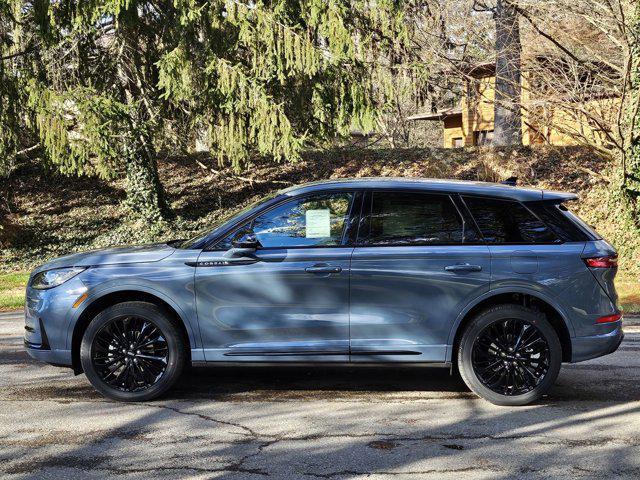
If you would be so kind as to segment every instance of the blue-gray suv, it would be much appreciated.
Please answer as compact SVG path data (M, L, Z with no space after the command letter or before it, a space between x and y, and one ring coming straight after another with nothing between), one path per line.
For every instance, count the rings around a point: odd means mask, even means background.
M536 400L552 387L562 362L579 362L616 351L623 337L614 279L617 269L616 250L562 204L576 195L490 183L413 179L361 179L318 182L284 190L228 218L196 238L152 245L93 251L59 258L32 271L27 289L25 346L31 357L85 374L96 389L108 397L124 401L149 400L169 390L186 365L327 363L355 365L393 363L456 367L471 390L498 405L522 405Z

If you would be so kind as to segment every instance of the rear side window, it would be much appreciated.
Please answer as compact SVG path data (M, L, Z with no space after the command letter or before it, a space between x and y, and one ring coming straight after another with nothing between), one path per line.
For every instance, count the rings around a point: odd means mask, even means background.
M463 222L455 206L448 196L405 192L371 192L371 209L368 232L360 232L360 244L385 246L394 245L435 245L462 244L464 230Z
M476 197L463 197L465 202L483 235L485 242L491 244L520 244L561 243L561 239L542 221L538 218L522 204L515 201L492 199Z
M535 214L547 224L560 239L567 242L576 241L598 240L600 237L577 217L567 210L563 205L549 202L532 202L527 204L527 207L531 209Z

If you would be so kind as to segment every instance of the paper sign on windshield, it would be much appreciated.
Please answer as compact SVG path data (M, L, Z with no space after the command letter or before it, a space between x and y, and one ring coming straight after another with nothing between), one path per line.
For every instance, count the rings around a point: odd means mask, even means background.
M313 238L330 237L330 210L326 209L327 210L306 210L306 238Z

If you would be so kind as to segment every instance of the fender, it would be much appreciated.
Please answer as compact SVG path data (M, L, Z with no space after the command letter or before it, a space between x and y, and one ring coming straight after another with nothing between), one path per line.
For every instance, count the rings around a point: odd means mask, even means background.
M505 283L501 282L501 286L497 288L493 288L469 302L457 317L452 326L448 337L446 360L451 361L454 340L461 322L472 309L484 301L500 294L515 293L526 294L539 299L553 307L560 315L568 330L571 338L575 336L574 326L562 305L558 302L557 298L544 291L544 287L534 288L529 285L525 285L521 283Z
M118 283L114 280L95 290L89 290L87 299L82 303L81 307L76 310L74 314L69 316L66 328L66 348L70 350L72 343L73 331L78 320L84 311L96 301L105 296L114 293L128 291L135 291L149 294L158 298L165 302L173 308L186 328L191 348L198 348L201 343L197 321L195 313L189 314L182 308L171 298L154 287L141 283Z

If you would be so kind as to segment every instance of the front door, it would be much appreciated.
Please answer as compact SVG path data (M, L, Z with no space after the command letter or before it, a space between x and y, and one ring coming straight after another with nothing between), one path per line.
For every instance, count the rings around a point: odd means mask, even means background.
M470 227L449 195L418 192L375 191L368 194L363 210L363 219L351 265L351 313L350 340L351 362L445 362L449 334L458 315L469 302L490 289L490 254L487 246L478 243L475 229Z
M349 218L356 194L352 192L314 193L313 194L286 200L262 213L219 242L212 251L203 251L198 260L195 279L197 310L206 361L348 361L349 335L349 287L350 259L353 249L348 238ZM216 260L230 248L234 239L248 233L254 233L260 245L256 252L254 261L244 264L216 265Z

